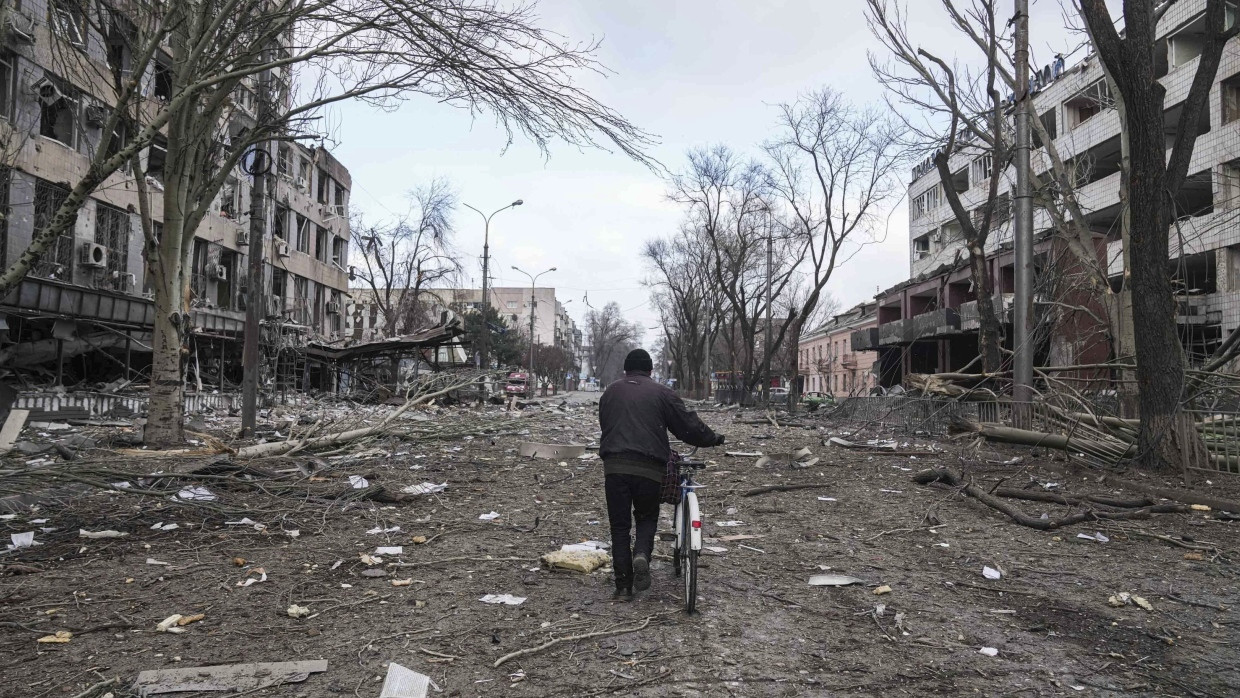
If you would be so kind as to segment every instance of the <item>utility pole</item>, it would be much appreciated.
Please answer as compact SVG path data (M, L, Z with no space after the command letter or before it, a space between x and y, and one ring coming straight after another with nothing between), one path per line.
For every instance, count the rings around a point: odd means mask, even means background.
M241 436L246 437L252 436L256 426L257 401L260 370L259 350L261 325L267 299L263 282L263 257L266 217L267 179L273 162L267 141L255 146L248 167L242 166L253 178L251 189L246 297L246 315L243 338L242 423ZM271 79L270 70L265 70L260 74L258 101L258 128L269 128L273 117L270 83Z
M523 274L530 278L531 284L530 327L530 346L528 360L528 375L527 386L530 392L530 397L533 397L533 387L529 382L534 380L534 352L535 338L536 280L543 274L556 271L556 267L552 267L536 275L532 275L512 265L513 270Z
M1030 93L1028 0L1015 0L1016 18L1015 36L1016 110L1015 120L1016 138L1016 150L1015 154L1016 182L1014 232L1015 260L1014 339L1014 381L1013 398L1017 406L1014 416L1017 426L1028 428L1031 418L1033 349L1032 345L1033 231L1033 213L1030 181L1031 119L1032 97Z
M489 223L492 217L500 212L523 204L523 199L518 199L510 204L495 211L488 216L478 209L462 202L464 206L478 213L484 218L484 247L482 277L482 311L481 334L479 340L479 368L485 371L489 369L489 359L488 355L489 343L489 327L487 323L487 312L490 308L489 301Z
M763 387L763 402L766 409L770 409L770 390L771 366L773 357L771 353L772 343L772 293L773 275L772 271L773 259L773 233L769 210L767 216L766 265L766 287L765 292L766 314L766 322L764 338L764 353L766 357Z

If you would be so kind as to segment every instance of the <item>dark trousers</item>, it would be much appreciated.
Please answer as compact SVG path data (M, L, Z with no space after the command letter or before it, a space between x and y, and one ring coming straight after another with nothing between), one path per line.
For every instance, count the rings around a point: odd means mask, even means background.
M605 489L611 535L613 566L617 588L627 588L632 584L634 555L640 555L649 560L652 555L659 514L661 483L640 476L625 474L610 474L605 476ZM634 517L636 521L636 539L630 549L630 534Z

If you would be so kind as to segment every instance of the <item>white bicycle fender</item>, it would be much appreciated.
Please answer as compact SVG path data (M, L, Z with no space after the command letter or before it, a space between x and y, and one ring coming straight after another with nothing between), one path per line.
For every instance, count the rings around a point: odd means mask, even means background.
M694 493L690 492L686 499L689 507L690 533L690 550L700 551L702 547L701 521L697 497ZM691 525L696 522L697 526Z

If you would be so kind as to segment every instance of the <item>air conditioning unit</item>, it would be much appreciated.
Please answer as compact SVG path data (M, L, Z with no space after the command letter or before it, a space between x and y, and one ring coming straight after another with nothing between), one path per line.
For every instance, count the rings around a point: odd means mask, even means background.
M239 228L236 233L236 245L240 248L248 247L250 243L250 234L248 230Z
M267 297L267 302L266 313L267 317L280 317L283 313L283 297L273 294Z
M275 250L278 257L286 258L290 256L289 246L287 242L277 238L275 241Z
M84 111L84 117L86 124L94 128L102 128L107 120L107 109L101 105L88 105ZM116 144L118 148L121 144Z
M79 260L81 265L87 267L101 268L107 265L108 252L107 248L102 245L95 243L87 242L82 245L80 249L80 256Z
M136 276L131 273L116 271L111 272L111 278L114 289L122 292L134 290L136 283Z
M354 266L350 265L348 268L348 278L351 282L356 279L356 271Z
M33 17L29 17L16 12L12 12L5 19L5 27L8 35L22 42L31 44L35 43L35 22Z
M65 93L53 82L45 76L43 76L33 82L29 87L30 93L35 96L40 103L48 107L66 97Z
M228 270L226 266L222 264L216 264L208 266L208 276L219 281L226 281L228 278Z
M328 301L325 305L325 310L327 314L340 314L340 303L332 301Z
M308 183L306 178L298 177L295 181L295 185L297 189L303 192L307 191L308 187Z
M329 207L333 215L337 216L342 218L346 216L346 206L342 204L338 205L333 205Z

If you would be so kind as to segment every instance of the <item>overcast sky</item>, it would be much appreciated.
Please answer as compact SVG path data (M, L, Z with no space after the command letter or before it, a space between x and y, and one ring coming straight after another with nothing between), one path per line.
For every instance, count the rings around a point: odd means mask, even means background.
M492 275L497 285L526 285L526 279L509 268L514 265L534 273L554 266L559 270L541 277L539 286L553 286L580 326L587 310L615 300L630 319L652 328L658 321L640 281L647 275L638 254L644 240L675 233L684 211L667 200L667 185L656 173L620 155L553 144L548 159L529 143L518 141L505 151L505 136L487 116L472 121L467 112L420 98L388 114L358 104L339 108L331 115L337 155L353 174L352 207L372 219L390 218L408 209L407 191L437 176L449 178L465 202L489 212L521 197L526 205L495 216L491 232ZM681 169L687 148L722 143L751 154L773 132L777 105L826 84L858 105L882 101L884 94L870 72L865 52L879 48L865 27L862 0L629 0L622 2L543 0L538 7L542 25L571 39L603 38L599 58L615 74L583 80L595 96L659 139L651 154L671 170ZM907 206L903 198L891 205L885 238L866 248L837 271L826 288L846 308L908 277ZM1051 0L1032 1L1034 59L1044 61L1080 42L1064 30L1059 4ZM960 42L945 24L938 1L914 0L912 39L949 56ZM474 286L481 284L482 218L465 208L456 212L456 244ZM647 345L658 332L647 331Z

